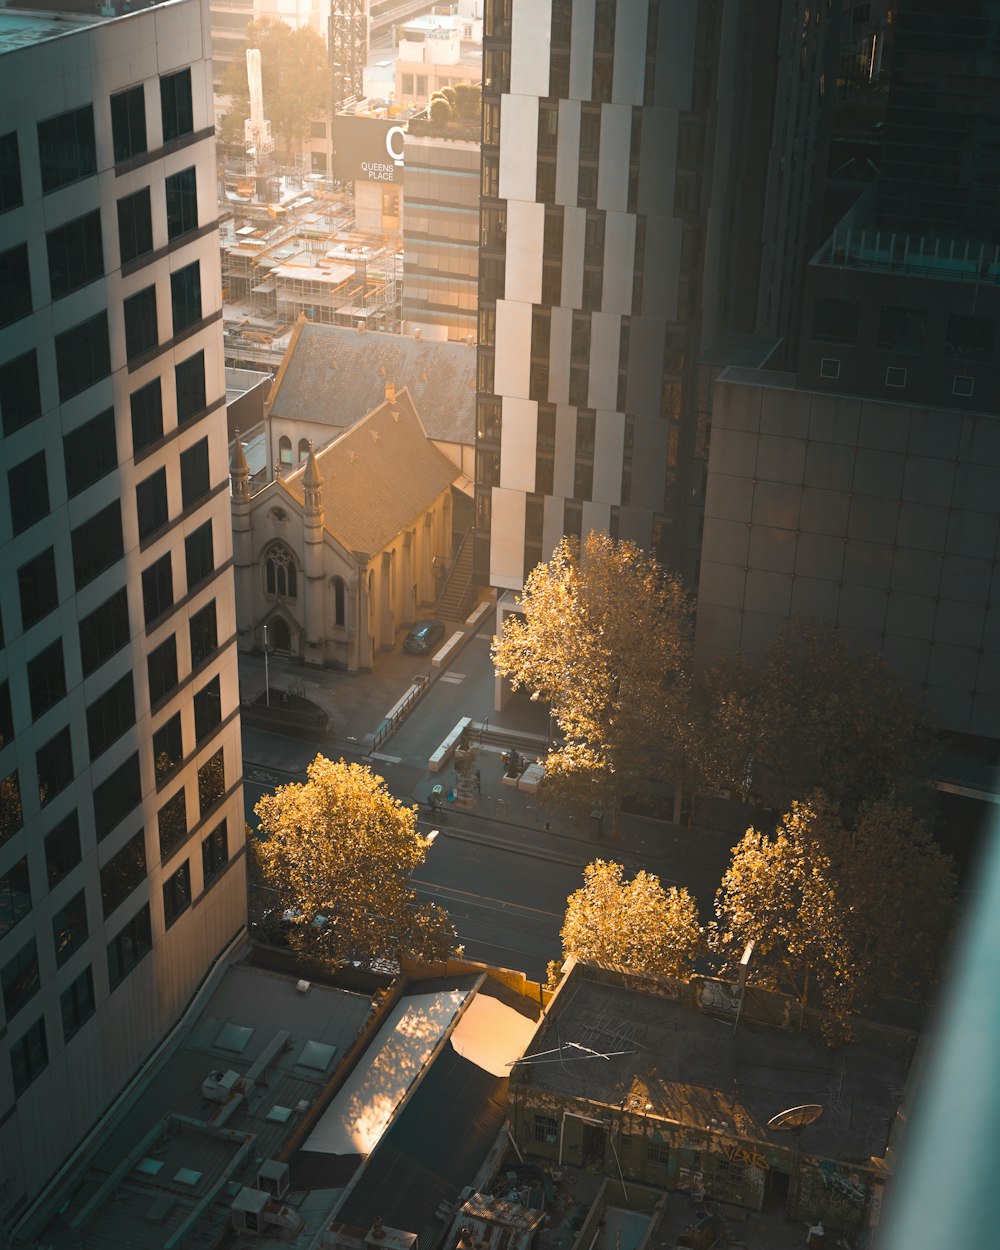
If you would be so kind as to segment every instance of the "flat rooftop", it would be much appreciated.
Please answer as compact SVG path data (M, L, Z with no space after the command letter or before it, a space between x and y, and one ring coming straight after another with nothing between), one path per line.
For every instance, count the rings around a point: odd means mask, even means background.
M0 54L16 50L91 27L110 19L97 13L62 12L55 9L43 10L11 9L0 9Z
M649 990L622 985L623 973L577 964L548 1013L546 1023L525 1054L549 1052L545 1060L523 1064L521 1080L534 1088L615 1108L628 1104L639 1113L703 1129L715 1123L738 1136L790 1146L789 1134L767 1130L767 1121L782 1110L805 1104L822 1104L825 1113L805 1134L802 1147L810 1153L867 1163L872 1156L883 1156L909 1066L909 1051L884 1045L853 1043L831 1050L821 1038L806 1033L761 1025L743 1016L734 1037L732 1021Z

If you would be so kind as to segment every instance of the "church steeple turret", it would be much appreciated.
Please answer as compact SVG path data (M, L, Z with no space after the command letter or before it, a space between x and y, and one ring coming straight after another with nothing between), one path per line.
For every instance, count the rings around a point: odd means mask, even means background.
M302 481L305 509L307 513L322 514L323 510L323 504L322 493L323 481L314 448L311 441L306 466Z

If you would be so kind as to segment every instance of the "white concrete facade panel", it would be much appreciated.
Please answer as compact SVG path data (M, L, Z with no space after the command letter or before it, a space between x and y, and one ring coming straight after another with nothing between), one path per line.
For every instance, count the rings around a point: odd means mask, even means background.
M637 193L637 208L639 213L650 215L663 215L672 211L675 199L676 171L679 114L676 109L644 109L640 142L640 163Z
M596 414L594 458L594 472L592 494L595 502L618 505L621 499L621 482L625 433L625 415L619 412L598 410Z
M607 532L610 524L610 506L596 502L584 501L582 508L582 524L581 535L584 540L592 531Z
M533 401L505 396L502 402L502 416L504 435L501 451L500 486L507 489L529 492L535 491L535 470L537 427L537 404Z
M580 126L580 100L559 100L556 160L555 203L563 205L575 205L578 197Z
M507 301L524 301L535 304L541 301L542 278L542 261L545 208L543 204L514 199L507 202L507 220L505 282L505 297Z
M691 109L695 54L695 39L699 0L664 0L659 10L658 48L663 49L663 61L659 60L654 90L654 105L685 111Z
M535 201L536 187L538 108L538 98L527 95L503 95L501 99L501 133L518 135L517 144L502 144L500 150L498 184L500 197L509 200Z
M590 100L592 95L595 13L595 0L574 0L570 40L569 98L577 100Z
M561 497L545 496L543 510L542 553L542 560L549 559L556 546L562 538L564 533L564 502Z
M529 391L532 307L530 303L498 300L496 306L496 350L495 383L496 393L505 396L513 396L527 399Z
M644 76L641 70L645 62L648 20L648 0L635 0L629 4L617 4L616 9L612 93L612 102L630 105L641 105L643 101L644 85Z
M557 306L551 309L550 323L548 401L559 404L567 404L569 397L569 384L572 331L572 309Z
M630 105L604 104L601 109L600 140L600 157L598 171L597 208L611 211L624 212L627 206L632 118L632 109Z
M672 321L677 320L680 263L683 234L683 223L675 218L651 217L647 219L643 271L643 311L645 315Z
M511 93L546 97L549 92L549 81L551 10L551 0L513 0L511 18Z
M570 308L580 308L582 304L584 243L586 223L586 209L567 207L564 213L562 267L561 305Z
M576 409L568 405L556 405L556 434L554 458L554 493L564 498L572 498L574 493L575 450L576 444Z
M586 406L596 409L613 410L616 406L621 329L621 318L618 314L594 312L591 317L588 397Z
M623 212L608 212L605 221L605 244L602 295L602 312L628 315L632 312L633 294L633 276L635 257L636 216Z
M491 585L508 589L520 589L523 583L524 561L525 502L523 492L494 487L492 491L491 521L490 580Z

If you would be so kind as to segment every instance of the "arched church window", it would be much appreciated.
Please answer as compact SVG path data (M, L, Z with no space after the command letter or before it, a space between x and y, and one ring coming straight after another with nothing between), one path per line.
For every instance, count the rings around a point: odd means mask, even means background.
M306 439L300 439L298 446L298 458L300 464L307 459L309 451L309 441Z
M290 438L286 436L280 436L278 443L279 461L282 466L289 466L293 464L292 451L292 443Z
M337 575L333 579L334 601L334 625L343 626L346 620L346 588L344 580Z
M269 550L265 563L265 581L267 594L293 599L297 597L297 570L291 553L287 547L282 544L278 544Z

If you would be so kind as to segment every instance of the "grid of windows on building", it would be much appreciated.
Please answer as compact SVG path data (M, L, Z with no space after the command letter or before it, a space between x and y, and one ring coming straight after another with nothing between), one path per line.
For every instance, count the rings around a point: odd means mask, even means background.
M99 757L135 723L135 706L132 673L127 673L87 706L86 713L90 757L92 761Z
M217 650L218 642L215 599L190 617L189 627L192 668L196 668L206 661Z
M172 775L183 759L183 745L180 713L176 713L154 732L152 740L153 747L154 767L157 785L161 785Z
M190 906L191 900L190 861L186 859L164 883L162 890L165 928L169 928Z
M144 87L140 84L111 96L110 103L114 159L117 165L145 153L147 148Z
M138 530L140 541L146 540L167 524L169 517L167 493L166 468L160 468L137 485L135 490Z
M228 863L227 823L224 819L202 842L203 883L206 888L220 875Z
M198 228L196 168L192 166L166 178L165 185L168 239L172 241Z
M9 436L38 418L41 414L41 405L36 350L32 349L0 366L0 411L2 415L4 436Z
M185 553L187 588L189 593L210 576L214 571L214 559L212 525L210 520L201 526L185 539Z
M114 411L110 407L63 436L63 454L67 491L71 499L118 467L118 460Z
M200 351L175 366L177 425L182 425L202 412L206 406L206 394L204 352Z
M46 233L51 297L54 301L100 278L104 273L104 264L100 210L96 210Z
M0 939L4 938L23 919L30 914L32 907L32 898L26 857L22 857L0 874Z
M76 895L66 901L53 917L52 922L53 941L56 957L57 966L62 966L86 941L89 931L86 904L85 891L81 889Z
M50 802L71 783L75 774L73 758L71 732L69 727L65 727L43 745L38 748L35 755L39 804L43 807Z
M176 336L201 320L202 314L200 275L200 262L196 261L171 274L171 297L173 332Z
M107 312L103 311L55 337L57 377L60 401L65 402L111 374L110 343Z
M185 792L183 785L158 811L158 832L161 861L166 861L186 841L188 830Z
M134 455L163 437L162 398L160 377L157 377L130 395L130 412Z
M224 797L225 787L224 752L220 747L198 770L199 815L202 819Z
M121 558L124 551L120 502L116 500L71 531L71 538L75 583L75 587L78 591Z
M84 676L88 676L130 642L127 589L123 586L91 613L82 618L79 623L79 635L82 667Z
M14 770L0 781L0 802L2 802L2 819L0 819L0 847L9 840L23 825L23 814L18 770Z
M92 971L89 965L61 994L60 1003L64 1041L68 1042L94 1014L96 1009Z
M196 693L193 699L196 743L200 744L221 723L221 693L219 677L215 677Z
M43 193L46 194L96 173L97 161L93 108L89 104L38 123L37 129L39 158Z
M77 813L73 811L57 824L45 837L45 854L48 883L50 890L69 873L81 860L81 851Z
M204 498L209 492L211 484L210 477L208 439L204 438L180 454L180 461L182 508L188 509Z
M15 1097L19 1097L46 1068L49 1060L44 1018L42 1015L31 1025L20 1038L11 1044L9 1053Z
M190 67L160 78L161 115L163 140L165 144L179 139L193 132L193 114Z
M145 187L132 194L118 200L117 207L120 259L123 266L153 252L153 239L150 188Z
M15 535L25 531L50 512L47 470L45 452L39 451L8 471L7 477L12 531Z
M0 214L23 204L23 194L21 178L18 140L16 130L0 135Z
M26 631L56 608L59 598L54 549L49 547L18 568L17 576L22 628Z
M148 654L147 661L147 669L150 705L154 708L171 694L178 682L176 635L171 635Z

